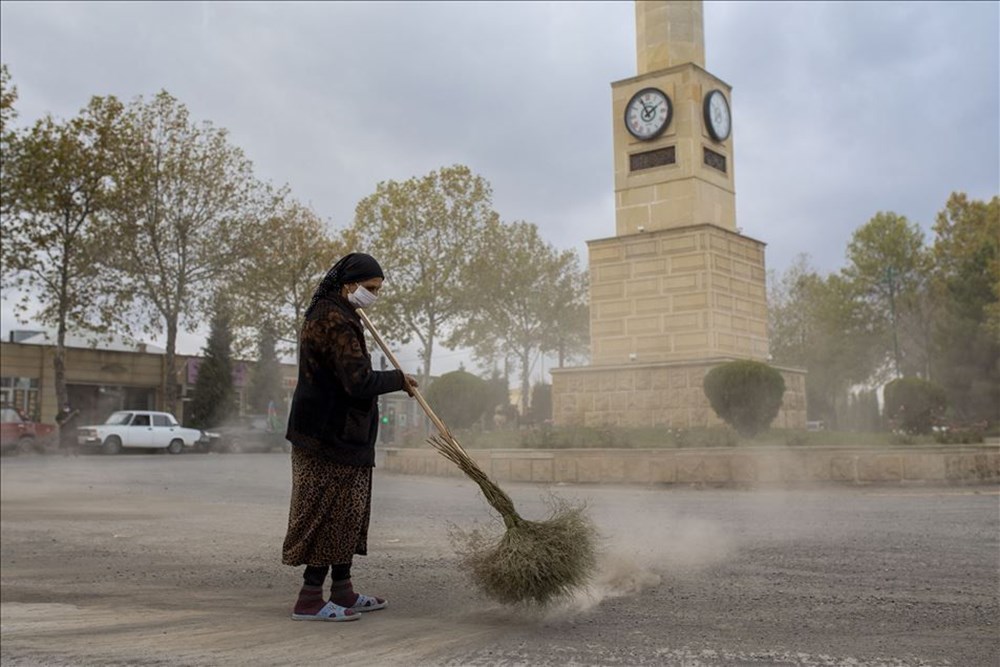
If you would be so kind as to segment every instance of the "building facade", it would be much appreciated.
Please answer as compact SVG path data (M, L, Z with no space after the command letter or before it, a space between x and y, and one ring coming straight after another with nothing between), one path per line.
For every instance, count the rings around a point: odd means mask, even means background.
M165 350L154 346L118 340L98 344L76 337L68 337L65 364L67 389L71 405L81 413L81 423L101 423L113 411L126 409L165 409L164 398L167 375ZM0 404L16 407L32 420L53 424L59 408L56 394L53 361L55 346L45 332L24 332L14 331L7 341L0 342ZM168 380L175 383L179 400L175 416L181 423L185 423L185 408L190 403L201 357L176 355L176 373ZM247 402L247 391L255 362L236 360L233 376L240 415L253 412ZM278 397L279 412L286 413L297 380L297 365L282 364L282 395Z

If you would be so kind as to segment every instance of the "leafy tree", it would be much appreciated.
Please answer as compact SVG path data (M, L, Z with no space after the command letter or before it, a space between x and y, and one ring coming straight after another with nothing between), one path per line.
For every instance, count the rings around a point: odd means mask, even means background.
M905 431L912 434L925 434L930 432L933 425L942 418L947 404L946 392L940 386L920 378L908 377L894 380L887 384L884 389L886 417L896 423Z
M498 220L492 206L492 193L488 182L464 166L456 165L402 182L390 181L379 183L376 192L362 200L357 206L353 230L357 233L361 249L377 258L386 271L388 283L380 298L378 325L387 337L405 344L415 336L419 342L423 378L430 377L434 343L459 322L467 303L466 294L471 283L485 278L471 270L469 258L475 255L489 225Z
M477 359L489 363L512 356L517 359L520 370L522 413L528 415L532 360L541 352L551 348L552 342L560 335L554 330L566 325L552 317L568 294L554 286L580 284L573 275L578 265L575 250L560 251L542 240L535 225L525 222L502 224L495 222L486 231L480 253L470 261L470 266L479 279L469 287L468 317L457 328L449 343L471 347Z
M437 414L448 424L457 428L467 428L473 425L495 406L493 392L488 382L462 369L441 375L432 382L426 393L427 400Z
M936 236L932 250L934 260L933 283L935 295L942 305L935 332L935 357L932 376L948 393L953 410L960 419L1000 423L1000 198L994 197L988 202L969 200L964 193L952 193L943 211L938 214L934 229Z
M868 304L876 328L881 334L881 356L893 360L896 374L929 374L933 305L929 298L928 285L930 262L924 246L924 236L920 228L903 217L890 212L879 212L867 223L855 231L847 249L848 264L842 272L858 296Z
M41 305L34 317L57 330L53 360L56 393L60 406L68 400L65 377L65 338L68 328L102 331L117 318L115 307L100 308L101 296L111 289L111 276L97 268L107 233L98 218L109 206L109 175L112 170L112 157L118 144L122 106L115 98L94 98L75 118L60 122L47 115L26 131L6 138L3 168L2 265L6 284L19 290L23 299L16 305L21 314Z
M119 279L120 291L134 295L132 316L146 332L166 333L166 379L176 376L176 339L180 326L196 326L209 308L209 299L233 267L240 263L261 241L261 224L280 197L254 179L250 161L228 139L227 133L208 122L195 125L184 105L164 91L146 103L141 97L127 108L126 141L117 155L105 266ZM164 394L167 410L176 409L176 383L165 381Z
M265 325L261 329L261 333L258 345L257 360L251 376L248 394L248 402L254 412L263 414L267 412L269 405L273 400L277 406L283 394L281 367L276 350L276 338L271 328Z
M833 427L837 426L846 410L850 386L866 382L879 367L884 359L884 349L879 343L882 333L875 325L877 319L869 302L857 297L857 292L850 283L839 275L820 276L810 266L807 257L801 255L781 277L772 276L769 300L771 351L775 364L807 368L806 381L807 404L810 418L823 420Z
M330 237L325 224L313 210L292 199L287 199L264 223L259 243L251 246L238 271L233 272L227 288L233 307L234 328L236 332L235 345L238 350L249 350L252 341L263 336L265 329L270 329L280 352L296 353L299 329L307 306L319 282L336 259L350 251L356 243L349 231Z
M219 299L214 308L210 332L199 368L187 421L195 428L209 428L223 423L234 411L233 364L231 354L232 337L229 314L226 305Z
M777 370L761 362L746 360L740 360L722 364L711 369L706 375L703 381L704 392L717 415L744 436L751 438L768 427L777 415L782 404L785 387L784 379Z
M768 306L770 351L775 361L782 364L801 367L808 366L811 339L817 324L809 307L811 295L810 288L819 277L811 265L807 254L799 254L783 275L771 270L768 275Z
M557 282L550 287L552 293L552 308L549 313L550 324L547 328L542 350L556 354L558 367L562 368L567 360L577 358L585 358L589 352L589 323L588 278L586 270L580 269L578 258L575 253L567 258L567 264L558 277Z
M0 64L0 136L6 136L11 131L9 124L17 115L15 104L18 96L16 87L12 83L8 67L4 64Z

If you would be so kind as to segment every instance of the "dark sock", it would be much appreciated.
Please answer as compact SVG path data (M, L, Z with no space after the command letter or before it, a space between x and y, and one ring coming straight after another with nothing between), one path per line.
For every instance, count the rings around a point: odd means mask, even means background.
M334 564L330 566L330 577L332 581L341 581L351 579L351 569L352 563L349 563L343 564Z
M345 607L351 607L357 602L358 596L353 590L351 579L333 580L331 584L331 590L330 601L338 605Z
M293 611L296 614L316 614L325 606L326 602L323 596L322 586L316 586L304 585L301 589Z
M304 584L308 586L315 586L322 587L329 569L329 566L319 566L307 565L303 574Z

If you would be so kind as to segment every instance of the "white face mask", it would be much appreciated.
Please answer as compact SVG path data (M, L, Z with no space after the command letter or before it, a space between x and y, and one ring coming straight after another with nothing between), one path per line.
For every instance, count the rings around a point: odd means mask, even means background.
M358 285L357 289L353 292L348 294L348 298L349 302L357 307L367 308L374 304L378 297L367 289L362 285Z

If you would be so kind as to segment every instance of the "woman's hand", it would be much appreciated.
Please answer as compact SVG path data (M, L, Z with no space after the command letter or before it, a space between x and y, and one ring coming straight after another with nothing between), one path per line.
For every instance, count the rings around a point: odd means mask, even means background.
M404 373L404 385L403 389L410 397L414 396L416 388L419 386L418 382L415 377Z

